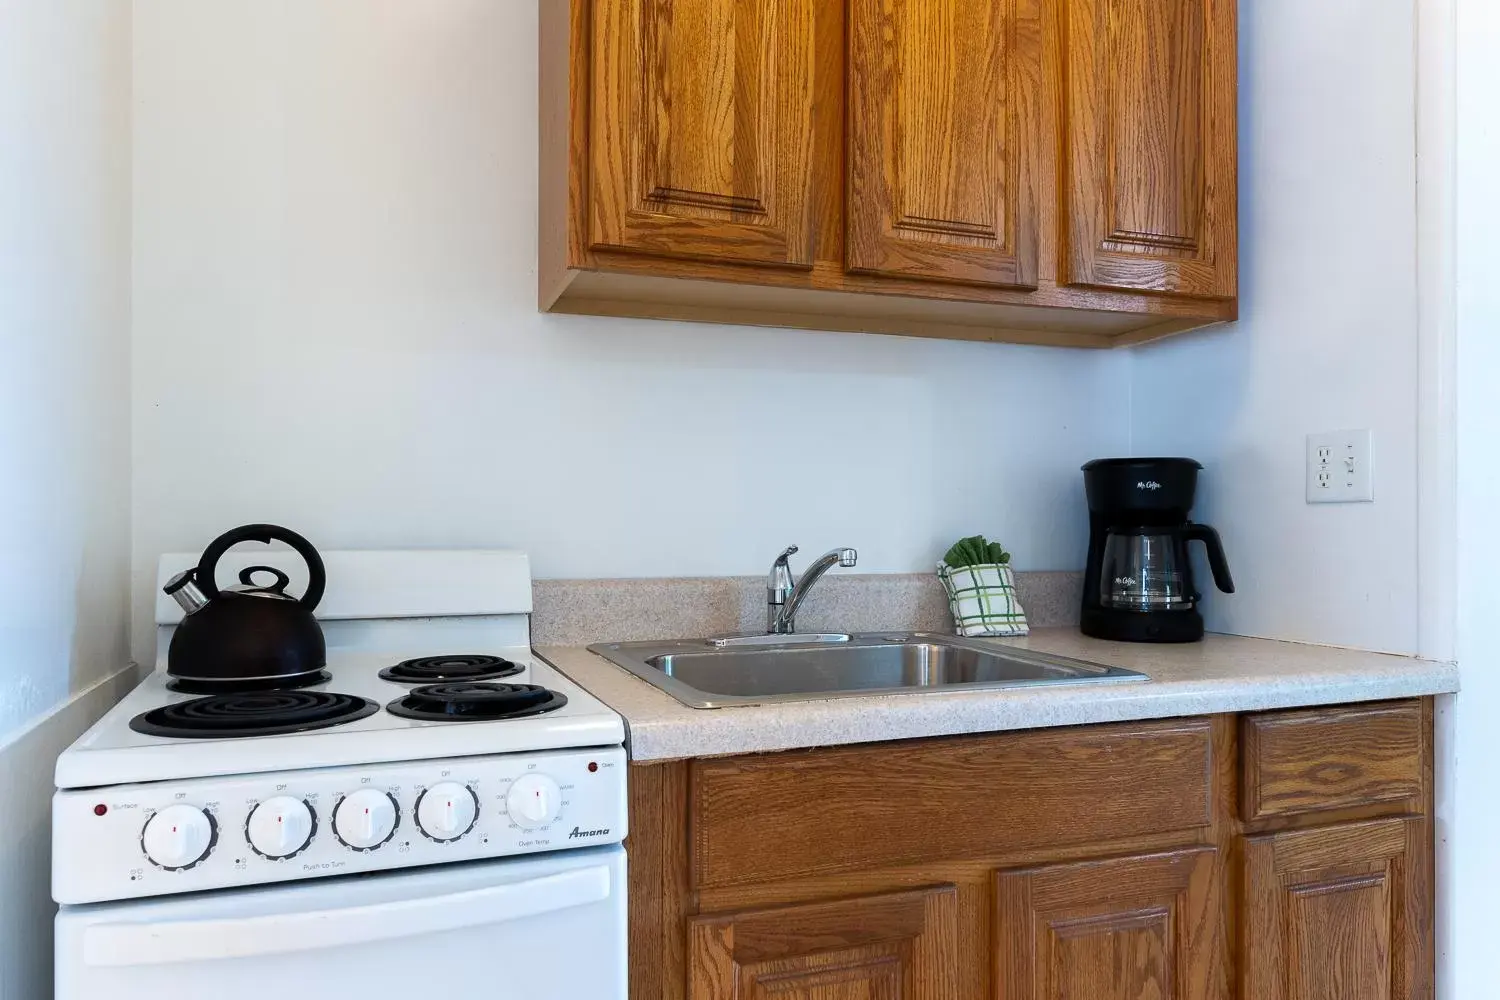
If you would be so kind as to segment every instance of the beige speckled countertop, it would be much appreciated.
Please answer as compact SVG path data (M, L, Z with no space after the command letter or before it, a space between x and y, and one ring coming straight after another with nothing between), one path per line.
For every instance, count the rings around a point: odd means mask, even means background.
M581 647L542 646L538 653L621 714L626 720L628 749L633 760L665 760L946 735L1331 704L1449 693L1459 688L1456 665L1406 657L1235 636L1211 635L1199 644L1142 645L1091 640L1071 628L1041 628L1026 638L998 642L1134 669L1149 674L1146 682L1099 685L1075 685L961 693L916 693L876 697L848 697L771 705L700 710L691 708Z

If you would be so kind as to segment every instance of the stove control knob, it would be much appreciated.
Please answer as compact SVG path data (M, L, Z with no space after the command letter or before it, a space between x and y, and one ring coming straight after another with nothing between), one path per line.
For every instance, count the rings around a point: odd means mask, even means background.
M557 782L545 775L533 773L516 779L511 786L507 796L507 810L511 819L519 826L529 829L545 826L558 816L561 806L561 792Z
M274 860L289 858L303 850L311 841L316 825L314 814L306 801L288 796L276 796L257 805L248 818L246 825L246 837L252 849L261 856Z
M213 846L217 835L216 825L210 815L198 807L185 804L175 804L157 811L147 821L141 834L141 846L148 858L156 865L166 870L177 871L191 868L204 858Z
M380 847L392 837L398 824L399 816L396 803L387 792L374 789L362 789L347 795L339 801L334 813L332 825L337 838L348 847L361 851L368 851Z
M467 786L454 782L442 782L424 791L418 800L415 809L416 822L421 831L432 840L443 842L456 841L469 832L476 820L478 808L474 793Z

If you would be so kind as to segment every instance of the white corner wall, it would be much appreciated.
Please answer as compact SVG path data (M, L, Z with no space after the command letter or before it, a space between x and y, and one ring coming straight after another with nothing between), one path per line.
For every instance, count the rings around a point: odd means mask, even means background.
M1493 846L1500 813L1496 795L1495 764L1500 757L1500 640L1497 623L1500 618L1500 534L1494 529L1500 506L1500 307L1500 287L1494 278L1500 259L1494 236L1500 224L1500 131L1496 127L1496 107L1500 100L1500 9L1492 0L1456 0L1456 239L1458 440L1457 642L1462 688L1457 698L1449 763L1456 764L1447 795L1455 807L1448 867L1452 898L1440 909L1449 922L1449 990L1440 1000L1493 997L1497 980L1495 893L1500 886L1500 855Z
M1210 628L1220 631L1402 652L1418 649L1417 472L1418 324L1417 320L1414 9L1411 0L1256 0L1240 3L1241 318L1236 325L1143 348L1132 357L1132 447L1137 452L1197 457L1207 466L1195 518L1219 527L1240 590L1232 597L1212 593L1206 607ZM1368 427L1374 431L1375 504L1310 506L1304 502L1304 447L1308 432Z
M509 545L530 550L538 577L758 574L785 545L859 547L862 570L925 570L955 537L979 531L1004 539L1024 568L1080 567L1085 529L1079 464L1127 448L1127 356L895 338L539 315L535 307L537 0L137 0L135 7L134 559L137 656L150 655L149 594L158 552L199 549L219 532L245 521L283 521L326 547Z
M0 808L7 817L7 835L0 849L0 1000L31 1000L51 995L51 905L49 891L49 823L53 757L108 706L128 665L126 593L129 555L130 17L128 4L107 0L0 0L0 567Z

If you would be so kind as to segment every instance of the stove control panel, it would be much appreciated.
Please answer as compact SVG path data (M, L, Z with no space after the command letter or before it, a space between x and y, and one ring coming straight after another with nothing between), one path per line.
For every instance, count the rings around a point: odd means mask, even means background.
M331 768L62 791L53 800L54 855L53 896L58 902L76 904L393 869L444 862L481 859L619 842L626 834L626 767L624 750L616 748L457 758L413 763Z

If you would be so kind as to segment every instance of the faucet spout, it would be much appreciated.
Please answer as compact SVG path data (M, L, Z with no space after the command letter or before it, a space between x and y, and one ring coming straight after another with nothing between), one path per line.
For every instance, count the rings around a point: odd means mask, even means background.
M793 546L786 550L774 563L768 581L767 634L791 634L795 632L795 615L811 589L832 566L852 567L857 564L857 550L850 548L835 549L826 553L809 566L800 580L794 581L787 561L789 556L797 552L797 547Z

